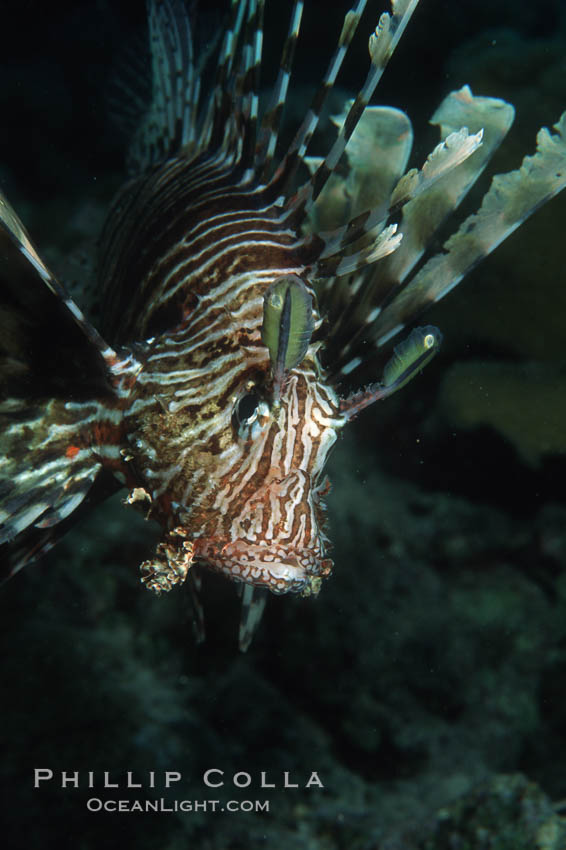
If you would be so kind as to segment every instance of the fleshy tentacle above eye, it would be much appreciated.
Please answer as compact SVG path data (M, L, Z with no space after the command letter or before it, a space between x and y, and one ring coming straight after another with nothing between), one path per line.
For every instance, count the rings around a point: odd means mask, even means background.
M273 402L278 405L282 385L286 375L300 364L306 355L314 328L313 301L310 293L301 278L295 275L290 275L279 279L269 286L264 297L262 332L262 341L269 351L273 377Z
M340 404L340 410L348 421L358 415L363 409L377 401L385 399L404 386L433 358L439 349L442 339L440 331L435 326L427 326L414 329L407 338L395 347L393 355L384 368L382 379L380 383L372 384L342 400Z

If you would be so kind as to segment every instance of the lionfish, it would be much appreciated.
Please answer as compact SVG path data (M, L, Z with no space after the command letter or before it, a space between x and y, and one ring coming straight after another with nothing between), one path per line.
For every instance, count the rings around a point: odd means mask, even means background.
M129 488L125 503L139 507L160 524L163 538L141 566L141 581L156 594L188 581L197 631L203 632L197 593L203 568L220 572L240 585L242 600L239 646L245 649L260 618L266 592L316 595L332 568L325 526L326 459L342 428L369 405L390 395L414 376L439 348L440 332L432 326L414 328L381 369L387 344L430 303L438 301L532 212L566 185L566 112L554 129L539 131L537 150L517 171L495 177L477 213L469 216L436 256L426 256L433 237L476 180L511 125L514 109L502 100L474 96L467 86L447 96L431 119L440 129L440 142L421 168L406 170L412 142L411 122L401 110L367 104L419 0L394 0L369 38L369 71L356 97L345 105L326 157L309 157L306 153L367 1L359 0L348 10L325 76L290 144L283 151L279 133L303 8L303 0L295 0L270 101L259 113L259 88L264 0L232 0L229 22L211 57L195 57L189 20L182 0L148 0L152 98L129 150L132 175L114 202L102 236L99 261L100 331L96 329L41 259L13 208L0 196L2 271L0 533L6 574L10 575L49 549L85 509L122 486ZM342 193L346 218L325 229L321 226L333 197ZM347 394L359 374L379 365L381 379ZM200 81L214 62L217 76L208 89Z

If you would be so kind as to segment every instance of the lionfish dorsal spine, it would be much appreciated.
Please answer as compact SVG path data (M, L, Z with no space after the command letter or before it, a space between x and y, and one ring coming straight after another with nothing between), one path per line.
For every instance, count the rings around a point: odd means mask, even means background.
M500 99L474 96L467 85L445 97L430 122L440 127L441 140L420 171L413 169L399 177L391 192L389 204L383 207L385 220L389 210L400 207L399 231L403 234L399 246L374 267L361 270L350 279L333 279L324 300L329 318L329 347L333 350L332 371L338 380L343 376L354 382L357 370L370 361L383 362L380 351L430 304L446 295L469 271L537 208L565 185L564 115L556 126L556 134L540 131L536 156L525 158L520 170L496 177L478 212L467 218L439 254L427 260L426 252L441 227L472 187L507 133L514 118L514 107ZM376 225L377 217L374 213L359 213L350 233L358 237L368 223ZM327 250L334 248L347 229L337 228ZM367 346L373 342L374 354Z
M312 137L318 126L323 108L329 93L333 87L368 0L358 0L345 15L339 40L319 87L313 98L310 106L290 145L276 169L273 179L284 193L295 174L299 165L303 161ZM270 116L269 111L264 119L264 126L267 127L267 120ZM292 208L295 209L295 202L293 198ZM270 144L275 148L275 140Z
M290 18L289 29L282 51L278 76L271 97L271 101L262 120L256 151L256 170L260 173L262 182L266 180L270 170L277 144L280 126L287 95L296 45L298 39L304 6L303 0L295 0Z
M335 141L330 150L308 182L299 191L295 203L300 203L308 212L320 194L328 179L335 169L345 150L351 136L372 96L389 60L417 5L419 0L394 0L391 13L382 13L374 34L370 35L369 44L370 66L365 82L353 102ZM345 24L338 49L339 53L346 50L353 36L349 29L355 29L366 2L357 4L351 11L353 15L352 23ZM304 156L304 150L301 145L300 156ZM306 143L312 134L310 130Z
M199 146L201 150L217 148L222 140L224 132L221 107L232 71L242 28L247 3L239 0L231 0L231 9L230 20L224 32L223 39L219 55L215 82L208 96L208 101L204 111L204 118L201 128Z

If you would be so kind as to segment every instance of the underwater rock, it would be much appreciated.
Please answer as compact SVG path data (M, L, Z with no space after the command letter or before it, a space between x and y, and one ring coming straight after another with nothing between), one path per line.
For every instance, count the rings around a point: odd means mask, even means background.
M493 850L561 850L566 846L566 823L548 798L536 784L519 774L497 776L439 812L433 834L418 844L419 850Z

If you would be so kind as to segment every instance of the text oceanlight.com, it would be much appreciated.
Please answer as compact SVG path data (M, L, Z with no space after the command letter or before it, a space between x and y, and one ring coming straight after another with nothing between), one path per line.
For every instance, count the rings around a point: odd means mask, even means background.
M226 790L234 792L244 789L249 793L249 798L244 800L225 800L202 798L198 799L171 799L170 793L158 797L159 789L169 792L182 792L183 784L194 792L194 783L189 778L185 779L180 771L147 771L143 772L125 771L55 771L49 768L35 768L32 786L40 791L46 788L59 788L72 793L78 790L89 790L94 794L85 801L88 812L137 813L270 812L270 802L261 794L262 799L253 799L254 791L270 792L297 789L323 789L324 785L315 770L298 776L288 771L278 772L261 771L254 773L243 771L228 772L218 768L209 768L200 777L204 789ZM118 799L129 795L123 793L134 789L143 792L128 799ZM102 793L117 790L118 794L114 795ZM147 790L153 792L144 797Z
M86 807L90 812L135 813L169 813L182 812L186 813L237 812L269 812L269 800L231 800L223 802L216 800L167 800L163 798L151 800L123 800L91 798L87 800Z

